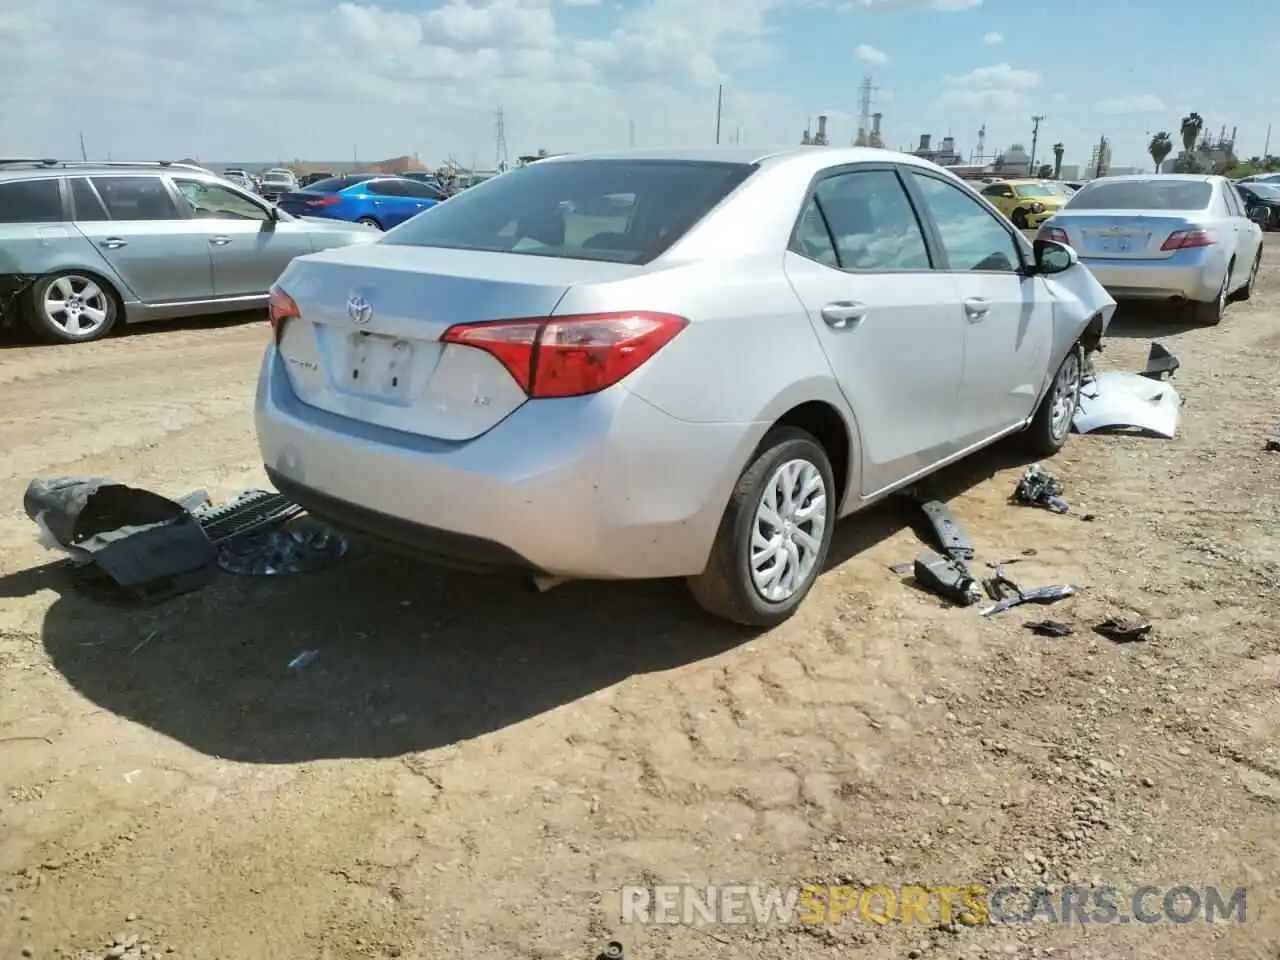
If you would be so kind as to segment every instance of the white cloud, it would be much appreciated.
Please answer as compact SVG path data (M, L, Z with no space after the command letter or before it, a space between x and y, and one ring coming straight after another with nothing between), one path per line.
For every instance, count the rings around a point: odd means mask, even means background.
M1069 98L1066 94L1059 92L1052 94L1052 101L1059 103L1064 103L1068 102Z
M12 155L78 156L81 128L91 157L200 157L208 161L343 160L356 148L363 160L417 152L425 162L495 160L495 109L503 104L509 158L543 147L552 151L625 147L631 120L640 146L710 142L718 84L725 83L724 125L754 144L798 141L804 110L773 90L755 67L775 55L772 19L786 0L643 0L609 16L611 29L569 26L567 7L585 0L433 0L430 6L355 0L204 0L174 20L170 3L159 0L113 0L110 17L102 17L100 0L45 0L0 15L0 59L7 82L0 84L0 151ZM94 69L48 71L60 55L57 36L67 23L94 23Z
M855 57L864 62L877 65L883 65L888 63L890 59L887 54L875 47L865 44L860 44L855 48L854 53Z
M1041 82L1041 75L1035 71L1015 68L1006 62L996 65L978 68L966 74L944 76L943 81L943 91L940 98L940 105L949 108L971 110L996 109L1003 110L1016 108L1025 104L1027 93L1037 88Z
M582 8L599 6L602 0L561 0L565 6Z
M1139 113L1150 113L1164 111L1166 107L1165 103L1157 96L1149 94L1136 94L1122 97L1105 99L1096 103L1094 107L1095 111L1102 114L1116 116Z
M993 31L985 34L982 40L983 44L989 46L995 46L1001 44L1004 39L1003 34Z

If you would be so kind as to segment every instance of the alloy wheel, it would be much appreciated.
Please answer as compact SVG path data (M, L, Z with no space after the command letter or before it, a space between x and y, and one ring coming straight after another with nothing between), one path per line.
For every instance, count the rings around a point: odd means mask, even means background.
M41 307L47 321L73 339L83 339L97 333L107 322L110 306L107 293L91 278L70 274L59 277L51 283L45 293Z
M753 585L762 598L771 603L783 603L802 590L815 574L828 520L828 498L822 474L816 465L804 459L794 459L780 464L766 484L753 518L749 562Z
M1078 403L1082 379L1082 368L1078 349L1074 349L1063 362L1054 383L1051 422L1051 428L1054 438L1059 440L1065 437L1071 426Z

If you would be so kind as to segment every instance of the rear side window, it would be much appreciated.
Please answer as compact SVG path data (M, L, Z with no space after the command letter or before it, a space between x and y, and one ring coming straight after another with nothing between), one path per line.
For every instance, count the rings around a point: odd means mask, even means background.
M381 243L515 253L537 256L644 264L663 253L756 169L753 165L717 162L610 159L541 162L511 171L456 196L433 209L430 217L414 218L385 235Z
M406 194L402 184L398 181L390 180L376 180L368 183L366 187L367 192L371 194L387 196L405 196Z
M113 220L142 220L146 221L183 219L180 211L162 180L157 177L106 177L92 177L93 183Z
M57 179L40 179L36 180L18 180L0 184L0 223L47 223L60 222L64 219L59 185Z
M1191 211L1203 210L1209 205L1212 195L1212 185L1203 181L1161 179L1107 182L1098 180L1085 186L1071 198L1066 208L1073 210L1136 210Z
M318 192L333 193L339 192L352 186L368 181L372 177L344 175L320 180L310 185L308 189Z
M422 181L409 180L399 181L403 195L422 199L441 199L441 194L436 189Z
M105 221L110 219L106 209L87 178L77 177L69 180L71 188L74 211L74 220L81 222L94 222Z

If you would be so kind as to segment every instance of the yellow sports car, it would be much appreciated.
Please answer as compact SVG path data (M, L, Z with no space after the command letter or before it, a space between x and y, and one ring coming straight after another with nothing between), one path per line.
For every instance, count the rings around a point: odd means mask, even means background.
M981 190L982 195L1022 230L1037 227L1062 208L1069 198L1066 191L1057 182L1031 179L1015 179L989 185Z

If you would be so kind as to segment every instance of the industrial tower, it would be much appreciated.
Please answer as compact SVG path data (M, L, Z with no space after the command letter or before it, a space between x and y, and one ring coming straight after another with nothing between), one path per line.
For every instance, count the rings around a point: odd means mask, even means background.
M884 147L880 134L880 124L879 115L873 120L872 110L873 96L878 89L874 84L871 76L865 76L859 88L859 117L857 134L853 146L861 146Z
M508 164L508 156L505 132L505 119L503 106L499 105L496 110L495 127L496 169L500 172L506 171Z

